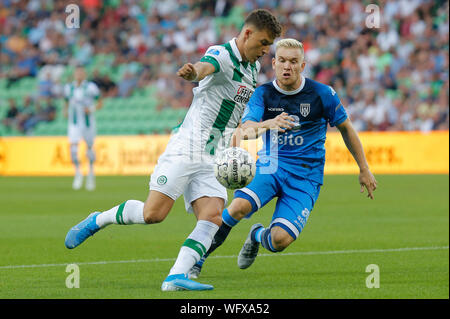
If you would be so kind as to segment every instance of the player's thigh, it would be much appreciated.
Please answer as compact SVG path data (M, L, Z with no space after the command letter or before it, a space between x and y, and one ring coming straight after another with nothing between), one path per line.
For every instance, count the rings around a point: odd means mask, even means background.
M249 185L241 189L235 190L234 197L232 204L230 204L231 210L230 215L243 218L250 218L252 214L265 205L276 196L278 196L281 187L279 179L276 173L272 174L263 174L257 167L256 175ZM249 207L241 200L246 200L251 205L250 211L248 211ZM233 202L237 203L234 207ZM236 212L241 209L240 213Z
M144 206L144 217L151 219L162 221L161 218L164 219L170 211L174 201L180 197L186 189L189 178L190 164L179 157L171 157L163 155L158 160L158 162L151 176L149 185L150 191L149 196Z
M70 124L68 126L68 135L69 143L72 144L78 144L80 141L82 137L82 134L81 129L78 125Z
M272 218L271 227L277 226L283 229L295 240L300 235L306 224L315 202L314 198L308 193L298 188L291 188L287 189L290 185L284 185L282 194L279 197L277 201L275 211Z

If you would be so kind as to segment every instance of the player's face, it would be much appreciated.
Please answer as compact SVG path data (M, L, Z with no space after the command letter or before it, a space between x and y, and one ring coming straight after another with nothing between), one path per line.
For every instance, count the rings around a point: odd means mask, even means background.
M75 81L82 82L84 79L85 81L86 75L84 69L80 68L76 68L78 69L75 69L74 74Z
M277 81L281 88L287 90L295 90L300 86L301 82L301 72L303 72L305 65L302 54L301 50L297 48L290 48L280 47L276 52L275 58L272 59L272 66L275 71Z
M251 63L253 63L261 57L269 52L270 48L274 41L274 38L270 36L269 32L265 30L258 30L254 27L250 27L245 31L244 54L247 60Z

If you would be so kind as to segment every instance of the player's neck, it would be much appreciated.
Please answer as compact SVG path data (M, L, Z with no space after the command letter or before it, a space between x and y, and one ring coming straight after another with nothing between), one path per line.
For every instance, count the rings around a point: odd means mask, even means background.
M302 84L303 79L304 78L300 77L299 78L294 84L287 86L284 85L279 82L281 81L276 80L278 87L285 91L294 91L298 89L299 89Z
M247 58L244 53L244 39L243 39L240 34L236 39L236 45L239 51L243 62L247 62L248 61Z

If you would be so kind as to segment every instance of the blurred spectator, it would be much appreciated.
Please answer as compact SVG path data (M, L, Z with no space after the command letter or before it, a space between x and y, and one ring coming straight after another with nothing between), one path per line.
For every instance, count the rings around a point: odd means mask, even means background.
M117 96L117 85L111 79L109 75L108 74L100 75L99 71L95 70L93 74L93 76L92 81L98 86L102 93L103 98L104 97L113 97Z
M9 106L5 117L2 121L3 125L8 129L16 129L17 122L17 118L19 114L19 111L17 107L15 99L10 98L12 99L9 99Z
M52 91L54 84L52 81L52 78L50 72L47 72L40 80L38 83L38 94L39 98L51 98L53 94L52 95Z
M34 102L31 96L25 96L24 99L23 103L19 110L21 112L20 113L17 118L17 127L20 132L25 133L25 124L29 119L33 117L35 113L34 106Z
M18 57L15 64L11 70L8 75L8 81L5 88L8 88L14 83L24 77L31 76L33 77L36 76L38 68L38 61L39 57L33 48L29 48L28 50L22 51L17 53Z
M56 115L56 107L52 104L52 100L50 98L45 100L41 100L35 104L35 111L27 118L23 124L23 130L25 134L30 135L38 123L43 122L50 122L54 120ZM44 101L46 106L42 107L41 105L42 101Z
M123 97L127 97L131 95L132 91L136 85L138 80L136 76L127 70L120 81L119 80L118 87L118 96Z

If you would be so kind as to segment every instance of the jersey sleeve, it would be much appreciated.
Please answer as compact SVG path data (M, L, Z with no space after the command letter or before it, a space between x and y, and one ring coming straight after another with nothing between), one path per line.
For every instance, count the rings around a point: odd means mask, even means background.
M245 108L242 119L242 123L243 123L249 120L256 122L260 122L264 114L265 107L264 100L264 88L265 87L261 86L257 88L256 88L249 101Z
M227 53L225 49L223 47L219 46L212 46L207 49L207 50L203 57L201 58L200 62L205 62L209 63L213 65L215 69L214 73L217 73L224 69L224 64L226 57Z
M336 126L344 122L348 117L347 113L344 108L335 90L331 86L327 86L321 96L324 107L325 119L326 117L331 127Z
M87 89L89 96L95 100L97 100L100 96L100 91L98 87L95 83L91 82L90 82L87 88Z

